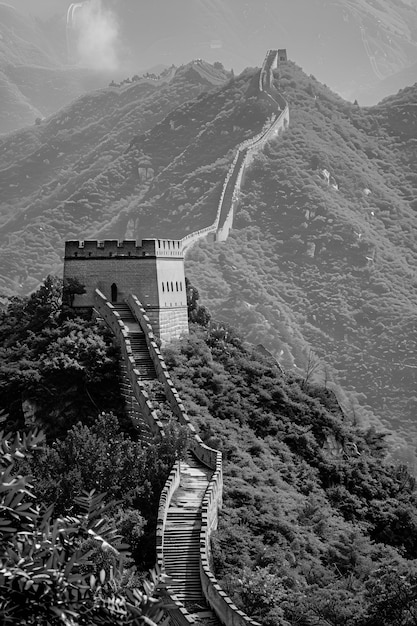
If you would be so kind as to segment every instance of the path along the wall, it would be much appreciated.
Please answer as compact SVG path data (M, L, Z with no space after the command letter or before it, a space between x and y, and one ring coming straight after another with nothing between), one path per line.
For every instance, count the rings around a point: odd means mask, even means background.
M135 295L130 295L125 303L112 305L100 291L95 291L95 309L112 330L121 350L126 405L144 440L157 436L163 438L168 425L174 421L190 429L191 439L186 459L174 465L164 487L159 504L157 530L157 563L172 579L168 591L174 606L169 612L171 625L179 626L197 624L208 626L261 626L236 607L221 588L211 570L210 538L213 530L217 529L218 513L221 507L223 486L221 453L205 445L193 427L169 375L145 310ZM215 221L211 226L188 235L182 240L183 252L209 233L215 233L217 241L225 241L232 227L244 171L255 155L266 143L285 129L289 122L288 105L273 87L273 69L277 62L278 51L270 50L267 54L260 73L260 92L273 102L276 108L276 115L266 130L239 145L233 162L225 179Z
M289 126L289 108L287 102L278 92L273 85L273 70L278 64L278 50L268 50L260 72L259 83L259 90L261 95L273 103L275 110L274 116L267 128L251 138L243 142L237 147L234 159L229 169L225 179L214 222L210 225L187 235L181 240L184 254L198 241L214 233L216 241L226 241L233 224L234 217L239 200L240 191L245 170L250 164L257 153L262 150L266 143L276 137Z
M186 459L175 464L166 482L159 502L157 530L157 561L162 570L173 578L167 590L175 608L169 610L170 622L176 626L199 624L203 626L261 626L237 608L221 588L211 570L210 536L217 527L218 513L222 503L222 457L220 452L205 445L191 423L177 391L173 384L158 346L145 310L135 295L130 295L124 304L111 304L100 291L96 289L94 308L111 329L121 350L125 382L130 391L125 395L135 425L148 437L165 437L165 430L172 421L187 427L191 434L189 449Z

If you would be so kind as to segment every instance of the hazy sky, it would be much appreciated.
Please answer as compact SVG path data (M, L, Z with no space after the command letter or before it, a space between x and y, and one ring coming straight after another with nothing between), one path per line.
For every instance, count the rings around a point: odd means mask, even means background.
M134 73L157 64L178 65L199 57L211 62L218 60L239 73L246 66L259 66L268 48L287 48L289 57L306 71L348 97L351 85L368 83L396 72L417 60L417 0L291 0L83 0L82 8L75 9L70 41L74 61L93 67ZM6 4L40 17L60 16L53 27L65 42L65 17L71 2L67 0L6 0Z
M1 3L5 4L9 4L21 10L34 15L49 15L55 13L59 13L66 10L70 3L66 0L1 0Z

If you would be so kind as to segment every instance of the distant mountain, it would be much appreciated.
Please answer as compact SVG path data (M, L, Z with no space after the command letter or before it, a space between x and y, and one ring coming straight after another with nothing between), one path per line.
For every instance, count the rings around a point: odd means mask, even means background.
M120 53L126 67L138 60L143 68L161 62L168 65L185 63L191 58L203 58L212 63L217 60L238 72L249 66L257 65L266 48L286 47L291 50L291 57L308 73L312 73L321 81L353 101L358 91L399 72L417 62L417 4L415 0L293 0L181 0L169 3L164 0L155 0L151 3L144 0L102 0L102 7L114 11L120 30Z
M417 81L417 62L412 65L400 71L395 73L384 79L357 91L356 94L356 98L362 106L368 106L374 104L408 86L414 85Z
M68 1L33 4L32 0L9 0L30 15L38 13L38 19L24 16L4 3L0 3L0 95L5 105L0 112L0 134L33 123L36 118L50 115L87 90L105 86L113 79L118 81L160 64L166 66L186 64L191 58L203 58L211 63L219 61L228 69L233 68L236 73L258 64L267 48L287 47L296 63L350 101L358 100L361 105L374 104L391 93L416 82L417 44L417 0L244 0L177 0L168 4L165 0L156 0L151 3L144 0L84 0L81 6L88 10L91 6L91 28L87 41L98 44L98 58L110 54L115 64L110 73L67 66L66 21ZM101 38L108 26L115 29L115 36L107 48L102 46ZM100 19L110 16L103 34ZM83 62L86 69L90 65L75 55L71 62ZM75 22L73 36L77 39L77 26Z
M317 356L316 376L347 388L346 409L353 419L395 427L401 458L407 458L404 441L415 437L416 311L415 269L417 264L415 231L416 190L416 87L411 87L373 107L363 109L340 98L289 61L276 72L276 86L290 104L290 128L278 141L269 144L247 172L233 232L226 244L200 243L187 256L186 271L214 316L238 327L247 339L268 349L286 368L306 369L310 349ZM61 273L64 239L105 238L178 237L212 223L226 173L240 142L260 131L272 113L267 103L258 97L258 71L250 68L237 77L226 73L222 69L198 60L167 72L159 79L137 80L84 96L44 122L0 139L0 227L2 292L28 292L49 272Z

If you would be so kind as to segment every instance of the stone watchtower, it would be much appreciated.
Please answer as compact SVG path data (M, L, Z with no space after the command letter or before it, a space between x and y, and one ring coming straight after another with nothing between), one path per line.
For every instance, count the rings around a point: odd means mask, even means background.
M82 309L94 307L94 292L97 288L113 303L121 303L131 294L136 295L146 310L155 333L164 342L188 332L188 322L184 267L184 259L181 242L177 240L157 239L143 239L139 246L135 241L106 240L102 241L69 241L65 242L64 279L75 278L85 286L86 293L74 296L73 307Z

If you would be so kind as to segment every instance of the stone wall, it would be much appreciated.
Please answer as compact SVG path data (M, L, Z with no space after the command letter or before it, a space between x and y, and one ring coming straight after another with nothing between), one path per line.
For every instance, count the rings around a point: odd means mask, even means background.
M94 306L100 317L102 317L113 333L117 342L121 349L121 354L125 370L125 381L129 383L131 388L131 392L137 402L138 413L145 421L151 433L155 436L164 437L164 430L162 422L159 419L157 414L154 410L145 387L139 377L139 373L136 369L129 338L119 314L101 292L97 289L95 293Z
M211 569L211 555L210 542L212 532L217 528L218 520L218 513L222 506L223 486L222 456L220 452L204 444L191 423L177 391L174 386L161 353L155 340L149 318L146 311L136 296L130 295L128 299L128 303L145 335L149 352L155 367L158 379L163 385L165 394L173 412L181 424L186 425L192 433L190 448L197 458L208 467L214 471L202 502L202 522L200 534L200 574L203 591L209 605L224 624L235 626L261 626L237 608L218 583ZM157 532L158 552L158 563L163 568L163 539L167 513L172 496L179 483L180 465L177 463L172 470L163 490L158 511L158 528ZM188 615L174 596L173 600L179 605L176 614L177 624L187 624Z
M64 266L64 280L70 278L77 278L85 287L87 293L80 295L75 295L73 306L76 308L81 307L94 307L94 290L99 289L109 301L113 301L111 285L116 285L117 293L116 301L121 302L132 292L139 294L143 302L149 307L159 307L159 292L156 277L156 258L149 257L139 258L120 258L114 257L92 258L75 257L65 259Z
M259 79L259 93L272 102L276 110L276 114L273 121L268 127L252 138L241 143L238 147L233 161L225 179L214 223L209 226L189 234L181 240L184 252L197 242L211 233L215 233L215 240L221 242L226 241L233 224L234 218L239 201L239 196L245 170L249 166L257 152L263 149L266 143L276 137L289 126L289 109L285 100L275 89L272 84L273 70L280 62L286 61L287 57L284 49L268 51L261 69Z
M208 603L221 621L229 626L261 626L236 607L220 586L211 570L210 537L218 522L218 512L222 505L223 482L221 453L205 445L193 427L170 377L152 330L152 324L159 335L175 336L188 330L183 321L187 313L185 290L185 281L173 266L161 264L157 257L182 257L184 251L200 239L215 231L219 241L226 239L232 226L245 167L249 165L254 156L267 142L287 128L289 121L289 111L287 103L272 87L272 70L278 59L286 60L286 52L281 50L268 52L260 73L260 91L275 103L277 114L267 129L239 146L225 180L214 223L206 228L187 235L177 246L154 244L155 258L148 259L142 243L139 256L132 258L133 250L131 244L123 247L122 261L112 258L120 246L112 244L109 256L99 253L94 261L105 265L91 265L92 260L81 253L77 242L69 242L64 277L77 277L82 283L84 276L88 281L88 292L81 306L91 306L83 303L92 301L99 313L112 329L119 341L125 366L125 375L132 387L132 397L151 432L163 436L163 428L138 377L127 334L116 310L106 299L105 295L112 296L111 289L109 295L109 275L116 275L120 285L120 292L128 302L145 335L149 353L154 364L158 380L163 384L166 397L174 414L180 423L188 426L192 434L190 448L199 460L213 471L202 505L202 523L200 537L200 574L202 587ZM157 532L157 553L158 563L163 569L163 544L167 512L173 495L180 482L180 466L178 462L173 468L166 483L159 502ZM177 598L172 597L175 607L170 613L172 625L183 626L194 622ZM142 282L141 288L132 282L136 266L126 264L136 261L145 264L138 267ZM104 295L94 286L92 299L90 292L94 281L104 273L103 286L108 292ZM129 278L123 279L115 267L124 267L128 269ZM151 274L158 276L157 263L161 266L159 278L152 283ZM84 253L94 253L90 241ZM87 274L92 270L95 278L90 279ZM115 261L121 265L106 265Z
M107 240L103 242L91 241L66 241L64 269L64 279L76 278L85 286L86 294L75 295L73 303L74 308L91 308L94 304L94 292L98 288L110 302L123 302L131 292L137 294L150 314L155 330L162 341L169 341L188 331L188 320L183 251L180 240L142 240L140 247L133 241Z

